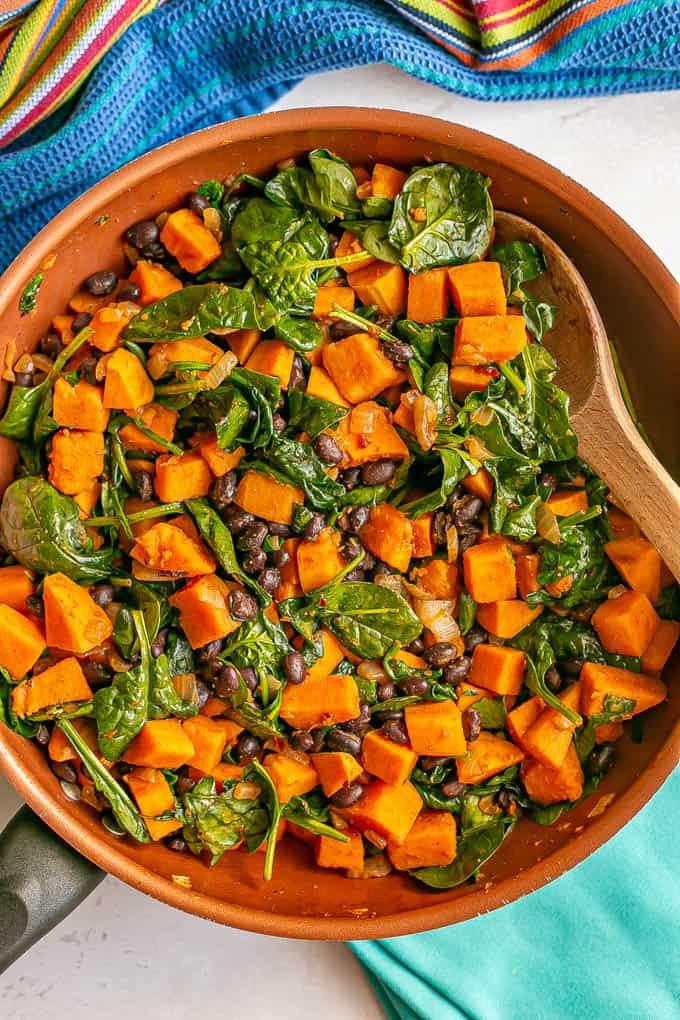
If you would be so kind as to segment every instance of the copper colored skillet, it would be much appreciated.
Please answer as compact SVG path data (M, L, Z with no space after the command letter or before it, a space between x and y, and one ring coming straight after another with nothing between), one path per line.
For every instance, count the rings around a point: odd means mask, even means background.
M123 268L120 239L127 225L176 205L202 180L248 170L256 174L270 171L277 161L321 145L333 149L352 162L382 161L407 166L426 160L446 160L474 166L492 177L494 206L527 217L553 238L576 263L595 299L610 336L615 337L639 413L663 463L672 474L680 470L680 406L674 386L680 375L680 288L646 244L605 205L549 165L499 140L443 121L395 112L335 108L283 112L220 125L160 148L107 178L61 213L24 251L0 282L0 350L13 337L20 351L33 348L70 293L97 267ZM616 794L607 811L589 819L592 801L570 813L571 828L557 831L521 824L475 884L435 895L398 874L364 883L316 870L305 846L284 839L272 883L261 882L261 862L236 853L212 870L194 858L179 857L161 845L139 846L119 841L105 831L86 805L67 802L38 748L0 726L0 768L34 810L22 809L0 839L0 966L6 966L86 896L106 871L173 906L228 925L280 936L320 939L385 938L454 923L499 907L546 884L588 856L627 822L661 785L677 761L680 738L680 683L669 683L670 700L649 714L642 745L625 740L619 763L598 792ZM55 254L57 259L46 272L36 315L20 318L16 305L26 281ZM9 444L0 446L0 489L12 476L13 452ZM178 871L190 879L190 888L172 881ZM680 672L678 660L667 668L667 681ZM585 357L582 372L593 371Z

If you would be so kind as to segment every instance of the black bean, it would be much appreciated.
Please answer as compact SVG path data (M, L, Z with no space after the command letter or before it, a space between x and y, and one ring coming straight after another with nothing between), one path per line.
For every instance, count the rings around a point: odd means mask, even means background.
M289 537L291 534L291 530L288 525L276 522L268 522L269 533L274 536L284 537Z
M160 657L165 652L166 642L168 634L168 628L164 628L159 631L154 639L151 643L150 649L153 657L156 658Z
M435 668L444 667L453 661L457 655L455 646L451 643L446 641L440 641L432 645L424 651L423 656L428 664Z
M314 742L312 748L310 749L310 753L319 753L324 748L326 737L326 735L323 729L316 729L311 731L311 733Z
M452 761L451 757L443 756L425 756L420 759L420 767L424 772L429 773L435 769Z
M261 549L257 549L252 552L247 554L242 561L243 570L250 574L256 574L263 570L266 564L266 555Z
M360 752L362 739L358 734L347 732L338 728L333 728L326 734L326 742L330 750L344 752L356 757Z
M375 713L375 722L381 725L384 723L395 720L396 721L403 721L404 717L404 712L400 709L385 709L387 710L382 710Z
M304 365L302 360L299 355L295 354L290 375L288 382L288 390L299 388L304 388L306 379L305 381Z
M179 777L175 787L177 793L181 795L188 792L193 789L197 781L187 775L183 775Z
M288 743L294 750L305 753L309 753L314 746L314 737L309 731L300 730L292 733Z
M165 839L165 846L170 850L174 852L183 852L187 850L187 845L184 839L179 835L173 835Z
M70 800L75 802L81 799L81 787L75 783L69 782L62 779L60 782L60 786L65 796Z
M569 616L576 622L583 624L588 624L597 607L597 603L591 602L587 602L570 610Z
M259 574L257 580L261 587L271 595L277 590L281 583L281 574L279 569L272 566L268 566Z
M50 737L50 731L45 724L41 724L36 732L35 739L40 746L45 746L49 743Z
M354 719L346 722L343 725L346 730L350 732L362 734L370 724L371 718L371 713L369 705L363 703L360 708L360 715Z
M210 203L208 199L198 192L191 192L187 197L186 203L189 209L197 215L199 219L203 222L202 214L204 210L210 207Z
M499 791L496 797L496 802L501 809L505 811L509 810L515 801L515 795L511 790L504 788Z
M203 664L215 658L220 654L222 647L222 643L221 639L216 639L198 648L195 652L196 661Z
M459 556L468 549L478 544L482 533L482 528L475 526L468 526L459 534Z
M361 471L362 482L367 485L382 485L388 483L394 476L396 469L396 465L393 460L386 459L365 464Z
M126 831L120 824L111 811L106 811L101 815L100 819L103 826L109 833L118 838L122 838L126 835Z
M411 653L415 655L421 655L424 650L424 643L422 638L418 637L408 645L407 650Z
M141 288L134 281L126 281L120 287L117 294L117 301L122 302L137 302L141 296Z
M440 785L440 789L444 796L450 799L462 796L467 791L467 786L464 784L456 780L450 780Z
M259 679L257 672L253 667L243 667L240 671L242 679L250 691L254 691L258 685Z
M377 684L377 700L380 702L391 700L395 697L397 693L395 685L390 680Z
M133 770L134 766L122 761L116 762L115 768L119 776L124 776L128 774Z
M464 681L470 673L471 665L471 659L466 656L462 656L449 664L444 668L443 675L443 679L445 683L452 684L460 683Z
M560 661L560 669L569 676L578 676L585 662L585 659L579 659L573 658Z
M223 515L224 521L232 534L238 534L255 521L255 516L235 506L227 509Z
M461 485L457 485L449 495L446 500L446 506L447 510L451 511L455 509L459 501L464 497L465 493Z
M616 754L614 745L610 743L605 743L596 747L587 758L586 765L586 769L589 775L600 775L605 773L611 769L615 762Z
M62 351L62 344L59 336L55 333L50 333L41 339L39 346L41 352L48 357L54 359Z
M70 783L76 783L78 778L77 770L68 762L54 762L50 761L50 766L55 775L60 779Z
M350 492L356 485L358 485L361 479L361 468L354 467L345 470L340 476L340 480Z
M270 556L271 561L275 567L279 569L279 570L288 564L290 560L290 555L288 551L283 548L274 551Z
M339 464L343 458L343 454L337 442L329 435L325 433L321 433L317 438L314 445L315 452L320 459L326 463L333 465Z
M479 514L483 508L484 504L480 498L475 496L467 496L460 500L456 508L453 512L453 519L454 523L458 529L462 529L473 521Z
M427 692L429 686L428 682L425 678L413 676L414 677L408 677L403 680L399 681L399 687L404 694L410 696L420 696Z
M272 421L274 430L277 432L281 432L285 430L287 426L287 422L283 416L277 412L273 415L273 419Z
M310 519L303 532L304 539L311 540L317 537L326 526L326 518L324 514L317 512L315 512Z
M377 560L376 564L373 571L374 577L384 575L391 574L396 572L395 568L393 568L389 565L383 562L384 561Z
M545 683L549 690L554 693L558 693L562 687L562 677L556 666L550 666L546 672L545 677Z
M91 687L98 687L110 682L114 673L107 664L97 662L93 660L81 660L81 666L86 680Z
M32 371L17 371L15 374L15 382L17 386L26 387L32 387L34 382L34 376Z
M107 296L113 293L117 285L118 279L114 272L102 270L93 274L85 280L84 286L93 296L100 297Z
M387 340L382 343L383 352L395 365L402 366L406 364L413 358L415 353L412 346L402 341L389 341Z
M343 540L342 545L342 553L345 559L349 562L355 559L364 552L364 547L358 538L353 535L346 535ZM363 560L361 565L363 568Z
M307 667L303 655L298 652L289 652L284 656L283 665L286 678L289 684L297 685L302 683L305 679L307 674Z
M149 260L164 261L167 254L165 249L160 242L152 242L140 250L140 254L144 259Z
M153 482L153 475L147 471L142 469L133 471L132 475L139 498L143 502L151 501L154 495Z
M231 694L238 692L240 688L240 677L238 672L232 664L227 663L221 666L215 678L214 683L215 691L218 697L226 698Z
M237 477L236 472L232 470L214 480L209 491L209 498L216 509L221 511L228 507L232 502L237 488Z
M79 372L80 378L92 385L97 385L98 382L96 374L98 359L92 356L88 356L80 363Z
M447 544L446 533L448 528L451 524L451 515L441 510L439 510L434 513L432 521L432 535L435 546L444 546Z
M267 525L263 522L259 521L246 527L242 530L236 543L236 548L242 551L251 552L259 549L267 536L268 532Z
M345 783L345 784L329 798L330 802L337 808L346 808L358 802L364 796L364 787L358 782Z
M251 760L258 757L262 751L261 741L250 733L244 733L239 738L237 742L237 749L239 757L239 761Z
M26 607L31 614L39 618L44 617L44 606L42 598L40 595L31 595L26 597Z
M463 729L465 737L468 742L473 742L479 737L481 730L481 716L478 710L472 707L464 712L462 717Z
M199 710L203 708L207 702L211 694L210 687L204 681L199 679L196 683L196 687L198 698L198 702ZM213 667L214 659L210 666Z
M134 248L141 249L158 241L160 233L159 228L153 219L148 219L137 222L127 229L125 233L125 240Z
M346 574L344 580L352 582L360 582L366 580L366 572L361 567L357 566L358 567L353 568L350 572Z
M102 582L95 585L91 591L91 596L95 604L103 608L107 606L113 601L115 594L114 586L106 582Z
M88 326L92 320L93 316L87 312L81 312L75 316L71 327L74 335L76 335Z
M354 508L349 512L348 517L349 528L356 533L368 523L370 516L370 512L369 507L359 506Z
M405 745L410 742L403 723L400 720L392 719L385 722L382 726L382 731L384 736L396 743Z
M329 330L329 336L331 340L336 341L341 340L356 334L357 330L356 325L340 320L332 323Z
M240 587L229 594L229 604L230 612L233 618L241 621L254 619L257 614L258 606L256 599L249 593Z
M468 632L464 637L464 643L466 652L471 653L477 645L487 643L489 635L482 627L475 625Z

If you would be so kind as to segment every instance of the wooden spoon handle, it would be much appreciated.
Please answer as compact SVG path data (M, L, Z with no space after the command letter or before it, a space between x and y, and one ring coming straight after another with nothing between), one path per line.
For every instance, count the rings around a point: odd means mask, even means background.
M676 579L680 580L680 489L643 440L627 413L622 401L615 399L608 405L602 400L598 414L597 401L593 401L586 414L575 416L574 424L579 438L579 453L598 473L608 485L617 504L634 519L648 539L656 548Z

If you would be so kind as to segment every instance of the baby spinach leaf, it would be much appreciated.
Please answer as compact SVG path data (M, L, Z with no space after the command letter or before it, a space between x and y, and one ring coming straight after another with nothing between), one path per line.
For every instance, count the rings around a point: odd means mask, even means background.
M311 319L287 315L283 315L275 325L276 336L292 349L300 354L308 354L320 346L323 341L323 334L317 323Z
M537 344L528 344L520 355L524 365L524 380L526 388L523 404L527 420L535 429L537 438L535 455L538 460L567 461L577 455L578 439L570 424L568 413L569 399L566 393L553 383L557 368L555 361L545 348Z
M413 273L439 266L459 264L482 258L489 244L493 222L493 210L488 191L490 181L477 171L447 163L436 163L412 171L394 202L394 207L388 235L390 241L401 253L401 264Z
M603 550L603 537L597 521L574 527L563 530L561 544L544 542L541 547L541 564L537 581L542 585L552 584L569 573L573 579L572 589L560 598L560 604L568 608L586 602L602 600L610 587L617 583L617 576ZM529 596L527 600L532 607L552 601L552 597L543 588Z
M60 719L56 724L64 733L80 757L93 781L96 789L108 802L114 816L123 829L137 841L143 843L149 842L149 835L143 818L125 789L118 783L92 750L70 720Z
M376 219L389 221L391 219L393 207L393 200L377 196L370 196L365 199L361 200L361 211L363 219Z
M104 548L94 552L90 538L82 522L78 506L71 498L60 493L43 478L28 477L15 480L5 491L0 510L0 542L21 564L42 574L62 572L74 581L91 583L109 578L112 572L113 550Z
M289 394L288 400L289 418L289 425L299 431L308 433L313 441L320 433L333 428L348 415L350 409L333 403L321 398L310 395L299 389L293 389Z
M38 294L44 279L44 274L38 271L31 279L24 288L20 296L18 305L19 311L22 316L28 314L36 308Z
M172 716L183 719L191 717L197 714L199 710L199 703L180 698L171 676L182 674L170 672L170 665L167 655L163 654L150 663L150 679L148 713L148 717L153 720L166 718ZM173 671L177 664L173 663Z
M480 714L482 728L489 730L499 730L505 728L506 714L505 704L502 697L487 698L485 697L475 702L474 707Z
M545 332L547 332L553 327L557 309L553 306L544 302L538 302L531 298L526 297L521 303L522 310L528 330L532 333L538 342L542 342Z
M465 457L460 451L443 448L436 451L440 459L441 471L441 481L427 485L431 490L427 495L402 506L402 510L408 517L416 519L424 514L438 509L444 505L447 499L461 479L470 473L470 459Z
M184 675L194 672L194 658L192 649L186 637L181 631L171 630L167 637L165 650L168 672L171 677Z
M307 502L316 510L333 510L345 493L344 486L329 477L325 471L325 466L308 443L276 435L263 455L267 464L273 468L290 484L300 487L304 491Z
M222 252L215 261L203 271L196 276L196 282L200 284L212 281L225 282L241 282L248 275L232 241L228 240L222 244Z
M201 393L183 413L181 417L182 424L205 424L206 420L214 425L217 436L217 444L220 449L233 450L238 444L238 440L249 421L250 405L248 400L235 385L229 383Z
M242 395L246 397L256 414L255 420L250 428L247 441L256 449L260 449L268 445L274 434L273 415L278 405L280 394L280 384L277 378L243 368L238 367L231 373L230 382L239 388Z
M489 259L500 263L502 270L508 296L518 289L522 283L533 280L544 273L548 267L545 257L540 249L530 242L514 241L493 246L490 250Z
M265 195L273 202L280 205L304 207L314 210L324 222L356 214L362 207L356 196L357 184L351 166L339 157L324 149L315 149L308 154L310 169L299 166L289 167L279 172L265 186Z
M587 778L584 783L582 796L577 801L564 801L549 805L534 805L530 815L532 821L544 826L551 826L566 812L577 806L594 793L601 781L602 776L596 775Z
M633 713L637 703L635 699L625 698L609 693L604 696L602 711L590 716L585 723L575 734L574 739L579 761L583 763L595 747L596 741L596 730L598 726L621 722L629 718Z
M296 796L282 806L281 813L283 818L316 835L322 835L340 842L349 842L349 837L328 823L328 810L323 801L319 805L313 804L314 792L306 797Z
M244 572L239 565L231 533L217 512L204 497L185 501L185 505L193 518L200 534L214 553L221 568L228 574L237 579L257 595L261 605L266 606L271 603L271 598L254 578Z
M430 324L421 324L408 319L402 319L395 323L394 330L397 335L415 348L425 361L431 361L436 352L440 351L450 358L453 342L453 334L458 318L446 318ZM451 404L450 390L448 401Z
M538 467L530 462L506 458L500 458L487 461L484 466L494 479L494 489L489 512L489 527L492 532L504 534L522 541L530 541L536 535L536 511L541 503L536 484Z
M409 874L431 888L440 889L454 888L476 875L481 866L497 851L506 837L512 829L513 823L504 818L464 831L458 841L456 857L451 864L439 867L427 867L410 870Z
M227 850L235 848L244 839L250 844L261 845L269 826L268 812L260 805L259 799L237 799L234 795L234 789L238 784L234 781L223 784L223 792L218 794L214 778L204 776L193 788L182 796L182 803L184 822L183 835L191 851L198 855L205 849L211 853L211 864L215 864Z
M375 258L393 264L400 264L400 250L389 240L389 222L381 218L373 218L364 220L348 221L344 223L345 228L359 238L364 249Z
M535 625L526 628L517 635L511 642L514 646L525 652L525 670L524 683L532 693L540 696L546 704L560 712L571 722L577 725L581 724L581 716L564 704L560 700L549 688L545 681L546 671L556 662L556 656L548 636L545 631Z
M221 656L225 660L231 661L237 668L252 667L257 670L276 675L281 674L283 657L292 650L282 626L273 622L260 610L253 620L242 623L238 630L227 638Z
M128 324L123 332L123 338L143 342L164 342L205 335L206 333L228 329L254 329L267 330L279 316L270 301L255 290L240 289L222 284L200 284L186 287L150 305L136 315Z
M148 718L149 694L151 678L151 656L148 636L141 611L132 609L132 620L136 632L141 658L139 665L124 672L115 674L112 685L98 689L94 698L94 713L97 724L99 748L103 757L112 762L117 761L128 746L141 730Z
M477 604L467 592L463 591L459 596L458 603L458 624L462 635L465 636L470 630L474 624L477 610Z
M273 873L273 864L277 846L277 838L282 816L281 806L276 788L270 775L257 760L253 760L243 771L244 781L257 784L262 791L258 801L266 812L268 824L266 829L252 834L250 839L247 843L247 848L250 853L255 852L266 842L266 846L263 867L263 881L270 881Z
M343 495L340 502L340 507L359 506L364 506L373 507L387 501L393 494L394 490L389 485L377 485L373 486L358 486Z

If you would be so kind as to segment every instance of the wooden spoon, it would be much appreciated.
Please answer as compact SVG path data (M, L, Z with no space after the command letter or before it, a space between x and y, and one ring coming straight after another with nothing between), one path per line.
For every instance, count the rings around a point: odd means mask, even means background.
M549 270L532 285L532 296L558 307L554 328L546 334L545 344L557 360L559 367L558 382L570 395L570 418L579 439L579 454L603 479L610 489L615 502L635 520L675 576L680 580L680 489L643 440L629 415L621 395L605 329L594 301L583 279L568 257L552 239L532 223L514 214L496 211L496 242L531 241L543 251Z

